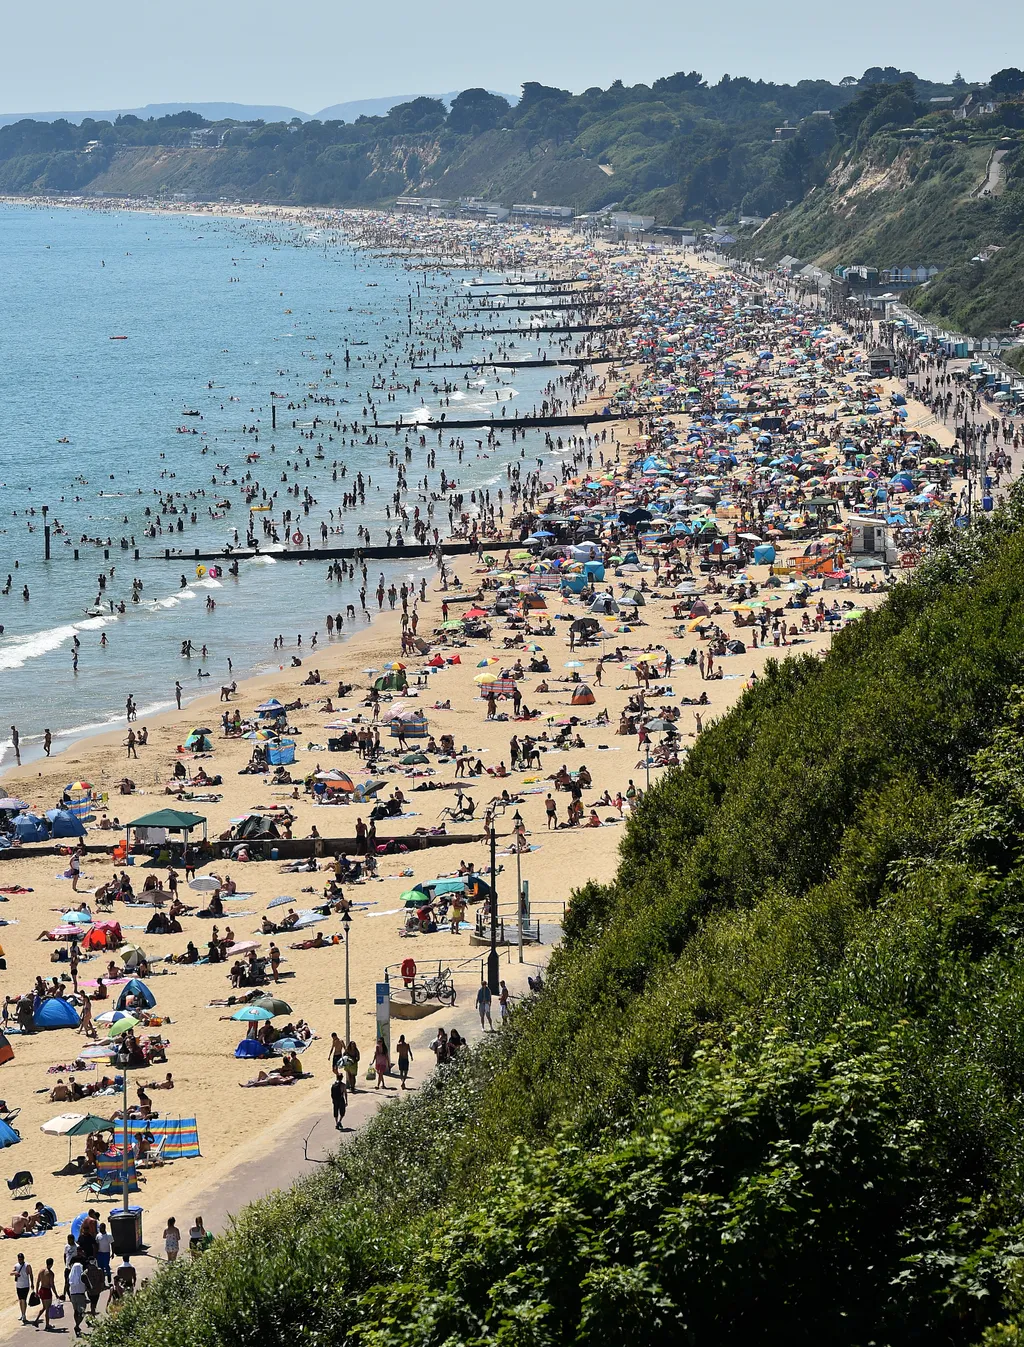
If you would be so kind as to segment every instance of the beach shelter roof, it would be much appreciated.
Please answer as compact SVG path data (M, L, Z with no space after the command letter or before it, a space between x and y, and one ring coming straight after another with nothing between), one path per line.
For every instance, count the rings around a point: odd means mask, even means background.
M205 829L206 817L172 809L161 809L127 823L126 828L162 828L168 831L181 831L186 832L200 825Z
M0 1030L0 1066L14 1059L14 1053L7 1036Z
M11 1146L20 1142L21 1136L6 1122L0 1119L0 1149Z

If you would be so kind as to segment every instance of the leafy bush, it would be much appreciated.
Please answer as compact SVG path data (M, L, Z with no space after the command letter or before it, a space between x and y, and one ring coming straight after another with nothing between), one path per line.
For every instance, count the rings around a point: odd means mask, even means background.
M544 993L517 1009L502 1032L411 1100L385 1110L321 1175L255 1207L198 1264L173 1268L95 1331L98 1345L359 1344L363 1347L482 1345L790 1341L859 1347L870 1342L1014 1343L1021 1324L1018 1268L1024 1243L1024 959L1024 493L1017 489L1007 509L963 533L950 530L932 559L876 613L841 633L825 661L792 659L773 667L645 798L628 825L616 881L574 893Z

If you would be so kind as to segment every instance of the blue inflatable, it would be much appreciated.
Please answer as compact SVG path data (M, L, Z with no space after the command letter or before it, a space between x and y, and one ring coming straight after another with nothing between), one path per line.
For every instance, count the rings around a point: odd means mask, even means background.
M71 1003L59 997L50 997L41 1002L35 1012L34 1021L37 1029L77 1028L80 1023L79 1013Z

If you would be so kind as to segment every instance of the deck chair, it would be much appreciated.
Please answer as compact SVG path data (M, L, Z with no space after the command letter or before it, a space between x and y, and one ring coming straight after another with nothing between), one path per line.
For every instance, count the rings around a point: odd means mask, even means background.
M12 1197L21 1198L32 1196L32 1188L34 1181L32 1173L28 1171L18 1171L12 1179L6 1181Z
M167 1141L167 1136L165 1133L150 1151L146 1157L138 1161L139 1165L145 1167L155 1167L162 1166L167 1163L163 1156L163 1152Z

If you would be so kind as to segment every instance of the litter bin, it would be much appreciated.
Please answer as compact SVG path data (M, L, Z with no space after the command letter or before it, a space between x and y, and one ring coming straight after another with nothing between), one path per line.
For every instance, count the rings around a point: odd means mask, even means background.
M136 1254L143 1250L142 1233L142 1207L132 1206L126 1209L114 1209L109 1213L112 1253L119 1256Z

